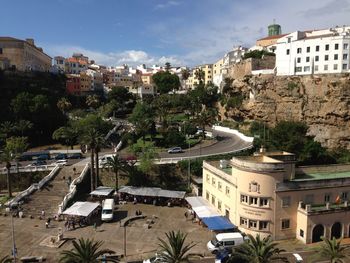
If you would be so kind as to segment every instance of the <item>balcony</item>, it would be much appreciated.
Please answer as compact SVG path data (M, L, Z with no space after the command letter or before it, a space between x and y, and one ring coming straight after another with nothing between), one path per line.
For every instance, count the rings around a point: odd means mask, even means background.
M303 201L299 202L298 211L302 212L308 215L315 214L329 213L340 212L350 210L350 206L348 202L349 201L343 201L339 203L330 203L328 202L324 204L305 204Z

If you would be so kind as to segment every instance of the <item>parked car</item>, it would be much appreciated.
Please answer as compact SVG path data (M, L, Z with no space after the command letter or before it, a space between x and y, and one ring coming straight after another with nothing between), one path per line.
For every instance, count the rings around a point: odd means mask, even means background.
M168 153L179 153L183 152L182 148L180 147L174 147L169 149L168 148Z
M55 158L55 160L63 160L67 159L67 154L62 153L58 154Z
M143 260L143 263L161 263L161 259L160 259L158 254L156 252L155 256L148 259Z
M60 160L59 160L54 163L54 165L57 165L61 167L61 166L65 166L68 165L68 161L64 159Z
M73 153L67 158L72 159L81 159L85 157L81 154L83 153Z
M37 159L38 160L49 160L50 158L51 157L47 154L41 154L43 155L39 155Z
M37 166L46 165L47 164L46 161L42 160L37 160L32 163L27 166L31 166L29 167Z

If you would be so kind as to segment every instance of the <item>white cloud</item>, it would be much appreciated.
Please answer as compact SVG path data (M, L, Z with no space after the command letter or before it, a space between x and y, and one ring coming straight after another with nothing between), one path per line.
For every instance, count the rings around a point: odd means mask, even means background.
M90 50L79 46L63 45L56 45L42 44L45 50L49 55L54 56L61 55L65 57L70 57L74 52L82 53L87 56L92 60L96 60L96 63L108 66L115 66L123 64L133 65L133 66L141 64L153 65L154 64L163 65L167 62L170 62L173 66L179 65L183 65L184 62L175 56L153 56L144 51L140 50L129 50L118 52L110 52L106 53L98 51Z
M162 3L155 5L154 10L156 10L168 8L173 6L177 6L180 5L180 2L172 0L168 1L165 1Z

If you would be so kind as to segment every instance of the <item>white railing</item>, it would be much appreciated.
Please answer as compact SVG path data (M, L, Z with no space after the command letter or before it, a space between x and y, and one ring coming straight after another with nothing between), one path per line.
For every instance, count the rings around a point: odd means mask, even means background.
M26 172L47 171L51 171L57 166L53 164L49 164L51 165L32 166L20 167L11 167L10 169L10 173L14 173L21 172L21 173ZM5 174L7 173L7 169L5 166L4 168L0 168L0 174Z
M243 134L237 130L236 130L226 127L215 125L213 125L213 130L220 131L227 133L233 134L237 136L241 139L247 142L253 142L254 138L255 137L249 137Z
M28 188L20 193L15 197L6 203L5 204L6 206L11 207L19 204L20 201L31 194L35 191L40 189L49 181L53 179L59 169L60 169L59 166L55 166L47 176L46 176L38 183L33 184Z
M77 191L76 186L78 184L82 182L86 175L89 169L89 164L87 163L84 168L80 175L71 182L69 189L69 193L66 195L61 203L58 207L58 215L60 215L65 209L69 201L73 198Z

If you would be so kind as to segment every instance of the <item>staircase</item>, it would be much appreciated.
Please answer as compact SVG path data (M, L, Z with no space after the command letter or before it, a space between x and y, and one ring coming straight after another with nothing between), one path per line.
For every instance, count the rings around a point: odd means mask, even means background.
M62 201L65 195L68 193L69 189L67 182L70 175L72 180L79 176L83 168L82 166L64 166L58 173L54 179L46 184L41 190L38 190L28 197L28 199L21 207L23 210L25 216L32 216L37 217L41 215L41 211L45 210L45 217L52 217L57 214L58 206ZM76 173L74 176L73 167L77 168L76 169Z

